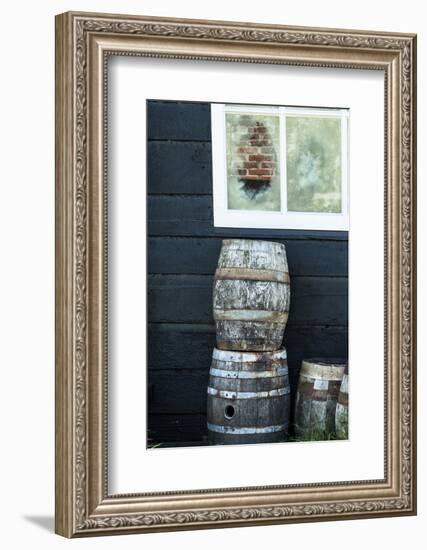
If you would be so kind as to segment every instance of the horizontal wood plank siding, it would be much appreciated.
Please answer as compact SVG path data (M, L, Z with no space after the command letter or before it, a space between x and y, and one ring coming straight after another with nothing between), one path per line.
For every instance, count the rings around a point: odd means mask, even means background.
M149 141L155 140L178 141L211 141L210 105L206 103L159 101L148 101L147 123L147 133Z
M148 154L150 161L148 167L148 193L157 195L196 194L212 195L211 142L173 142L167 141L165 142L148 142Z
M150 414L206 414L206 389L208 385L209 377L209 372L189 368L181 370L179 377L176 374L175 370L154 370L150 375L153 385L153 389L150 406ZM295 393L297 386L297 381L296 370L291 370L289 375L292 393ZM174 382L173 386L170 382L171 377L173 377ZM204 391L199 390L203 387Z
M177 324L155 323L149 325L148 334L150 344L148 350L148 369L153 370L174 370L178 371L190 368L194 370L208 370L206 365L210 363L215 340L215 326L211 324ZM285 331L284 344L287 348L289 369L297 369L303 357L324 356L330 356L332 347L335 356L346 357L348 344L347 327L341 326L288 326ZM175 375L179 377L179 372Z
M213 322L212 309L212 296L213 276L207 275L149 275L148 316L151 322L162 323L208 323ZM303 325L341 325L345 324L348 316L347 286L349 281L344 277L291 277L291 304L288 325L298 324Z
M148 266L150 274L213 274L216 268L222 242L222 238L164 237L150 237L148 241ZM286 248L289 270L292 277L299 276L312 276L347 277L348 264L347 241L278 239L272 238L271 240L283 243Z
M213 204L211 195L196 194L156 195L148 195L148 210L149 214L148 225L149 236L172 236L177 237L181 236L196 237L223 237L228 238L232 237L257 238L268 240L273 238L285 239L290 238L300 240L337 240L347 242L348 236L346 232L334 231L307 231L272 229L256 229L222 228L213 226Z
M291 391L294 398L301 359L312 356L348 356L348 234L344 232L215 228L213 224L210 104L183 102L154 101L148 103L148 196L147 203L148 221L148 382L149 386L148 423L150 444L195 444L206 440L206 389L215 335L212 313L212 280L223 238L248 238L278 241L286 245L291 281L291 298L290 315L283 342L287 348Z
M207 439L206 415L194 413L186 414L182 412L178 414L160 414L148 412L148 436L149 438L148 445L152 445L165 443L175 442L179 443L184 442L199 442Z

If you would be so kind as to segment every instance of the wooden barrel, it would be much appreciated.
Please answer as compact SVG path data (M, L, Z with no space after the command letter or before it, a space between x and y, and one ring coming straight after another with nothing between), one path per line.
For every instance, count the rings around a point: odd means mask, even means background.
M335 438L335 416L337 400L341 383L346 366L346 361L337 359L310 359L302 361L297 390L295 405L295 434L309 440Z
M345 372L342 380L338 397L336 408L335 420L336 434L337 439L341 439L344 440L348 439L348 384L349 380L347 371Z
M271 351L280 349L288 316L290 299L290 284L285 246L280 243L252 240L233 239L223 241L217 268L214 279L213 296L213 314L216 324L217 348L225 350L250 351Z
M274 352L258 353L227 351L214 349L207 394L207 415L209 439L213 444L242 444L283 441L287 438L290 410L290 391L286 350L282 349Z

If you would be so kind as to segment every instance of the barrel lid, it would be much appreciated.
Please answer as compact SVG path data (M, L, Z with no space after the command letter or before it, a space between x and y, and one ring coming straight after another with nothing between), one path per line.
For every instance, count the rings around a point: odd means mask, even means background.
M348 368L348 360L344 358L340 357L315 357L313 358L309 358L303 359L303 363L309 364L313 364L321 366L333 367L342 368Z
M333 380L337 380L341 381L347 364L346 360L339 358L313 358L309 359L304 359L301 364L300 375L306 377L313 379Z
M261 240L249 239L224 239L222 242L223 246L226 246L233 249L261 250L265 250L272 247L285 251L286 249L284 244L278 242Z

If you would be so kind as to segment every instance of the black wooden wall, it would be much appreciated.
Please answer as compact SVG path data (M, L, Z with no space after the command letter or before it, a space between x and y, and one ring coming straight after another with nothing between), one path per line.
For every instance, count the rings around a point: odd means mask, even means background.
M206 437L206 389L215 333L212 315L212 280L223 238L238 237L280 241L286 245L291 281L291 304L289 320L285 333L284 344L287 348L292 387L294 391L301 359L312 356L347 357L348 339L348 234L343 232L237 229L213 228L210 117L210 104L148 101L148 382L149 386L148 409L149 438L151 442L166 444L203 441Z

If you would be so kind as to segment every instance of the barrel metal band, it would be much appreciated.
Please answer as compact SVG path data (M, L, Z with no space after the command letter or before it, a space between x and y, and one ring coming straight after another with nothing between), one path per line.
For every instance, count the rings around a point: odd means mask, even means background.
M343 393L348 394L349 387L349 379L347 374L344 374L343 377L340 388L340 392Z
M273 323L286 323L288 319L288 312L263 310L252 310L236 309L222 310L214 308L213 314L215 321L258 321L262 322L269 321Z
M219 433L232 434L254 434L271 433L279 431L284 431L288 428L288 423L283 424L279 425L274 425L262 427L240 427L226 426L207 423L208 430Z
M345 365L335 365L337 366L314 364L316 363L310 363L303 361L300 372L300 376L303 376L307 378L313 379L334 380L341 381L344 373Z
M211 366L210 375L221 378L242 379L274 378L288 375L288 366L282 367L265 371L238 371L218 369Z
M220 268L216 269L214 278L218 280L249 280L269 282L278 282L288 284L290 283L289 273L284 271L236 267L231 267L229 268Z
M209 387L207 389L207 394L214 396L227 399L250 399L261 398L276 397L290 394L290 390L289 386L280 388L274 389L268 391L252 392L244 392L224 390L220 390L215 388Z
M245 363L258 362L262 359L264 360L268 358L269 361L287 360L287 353L285 347L277 351L261 352L248 352L236 351L220 350L214 347L213 355L213 359L222 362L228 362Z

